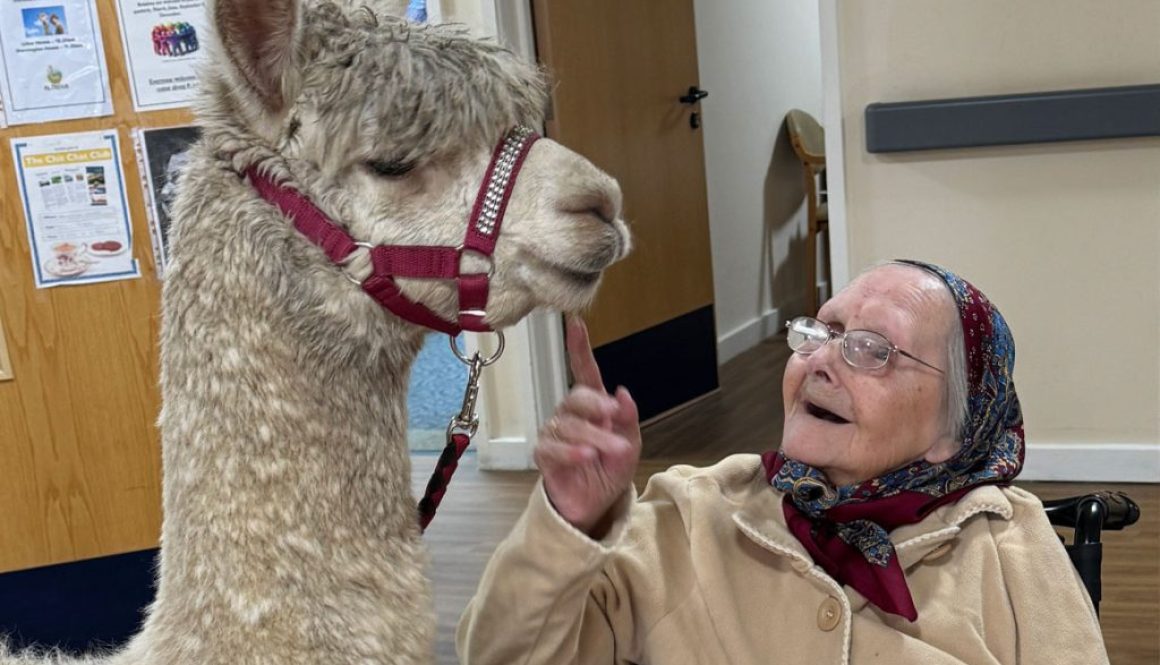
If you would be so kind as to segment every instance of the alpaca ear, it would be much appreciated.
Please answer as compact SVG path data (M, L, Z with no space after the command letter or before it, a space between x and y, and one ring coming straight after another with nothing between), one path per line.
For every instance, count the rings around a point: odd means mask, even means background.
M283 90L284 78L291 66L293 53L297 43L298 27L300 13L299 0L217 0L213 5L213 22L226 56L239 78L251 88L266 110L275 113L282 111L286 103Z

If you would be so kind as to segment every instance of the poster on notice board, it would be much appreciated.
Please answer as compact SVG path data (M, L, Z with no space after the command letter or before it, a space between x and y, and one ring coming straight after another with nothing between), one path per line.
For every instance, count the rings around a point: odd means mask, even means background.
M0 96L4 101L6 122L13 125L112 115L113 107L99 21L94 0L6 0L0 3Z
M205 55L204 35L206 31L206 0L117 0L116 4L120 23L120 31L130 78L135 111L145 111L188 106L194 98L198 84L196 69Z
M156 266L158 275L163 276L168 263L169 232L172 215L172 209L180 180L190 160L190 150L200 137L200 128L193 126L173 127L137 130L134 135L148 213Z
M25 218L36 286L40 288L138 278L140 274L138 263L133 257L132 234L121 163L117 132L111 130L20 138L12 140L12 151Z

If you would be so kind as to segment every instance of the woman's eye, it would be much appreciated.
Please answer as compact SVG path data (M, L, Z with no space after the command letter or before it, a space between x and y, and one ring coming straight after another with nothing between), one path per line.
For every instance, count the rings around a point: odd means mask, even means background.
M405 175L414 169L415 165L413 162L408 162L381 160L372 160L366 162L366 167L374 174L381 177L392 178L399 177Z

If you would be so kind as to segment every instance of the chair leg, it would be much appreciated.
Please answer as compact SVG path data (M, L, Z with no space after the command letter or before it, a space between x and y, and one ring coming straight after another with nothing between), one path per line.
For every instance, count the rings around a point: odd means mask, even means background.
M816 315L819 307L817 289L817 243L816 222L811 215L809 219L805 247L805 272L807 281L806 288L807 292L806 305L808 316Z
M824 233L823 250L821 253L825 264L825 282L827 286L827 290L826 294L827 298L832 298L834 293L834 287L832 277L831 244L830 239L831 230L827 223Z
M805 272L807 280L806 287L806 313L810 316L816 315L819 307L817 292L817 250L816 246L817 228L816 212L817 208L814 177L811 168L807 165L804 175L804 188L807 200L807 225L805 249Z

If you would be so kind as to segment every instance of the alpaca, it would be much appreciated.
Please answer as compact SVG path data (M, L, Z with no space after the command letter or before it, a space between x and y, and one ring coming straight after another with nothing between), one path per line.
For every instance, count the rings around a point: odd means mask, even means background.
M386 311L352 283L372 270L364 251L338 266L258 194L246 174L254 169L302 193L360 242L385 245L455 246L461 242L494 147L513 126L539 126L548 94L540 71L495 45L446 28L414 26L390 17L375 0L217 0L210 9L216 36L202 81L198 113L204 136L193 149L175 206L162 308L161 359L164 520L157 595L140 632L123 650L76 660L44 654L12 654L0 647L0 665L91 663L101 665L427 663L433 659L434 616L410 477L405 401L408 373L427 331ZM492 273L484 322L498 330L540 307L575 311L590 303L604 268L625 255L630 244L616 182L580 156L545 138L533 144L517 178L491 263L468 252L461 258L471 271ZM399 279L403 294L451 321L459 311L455 286L447 280Z

